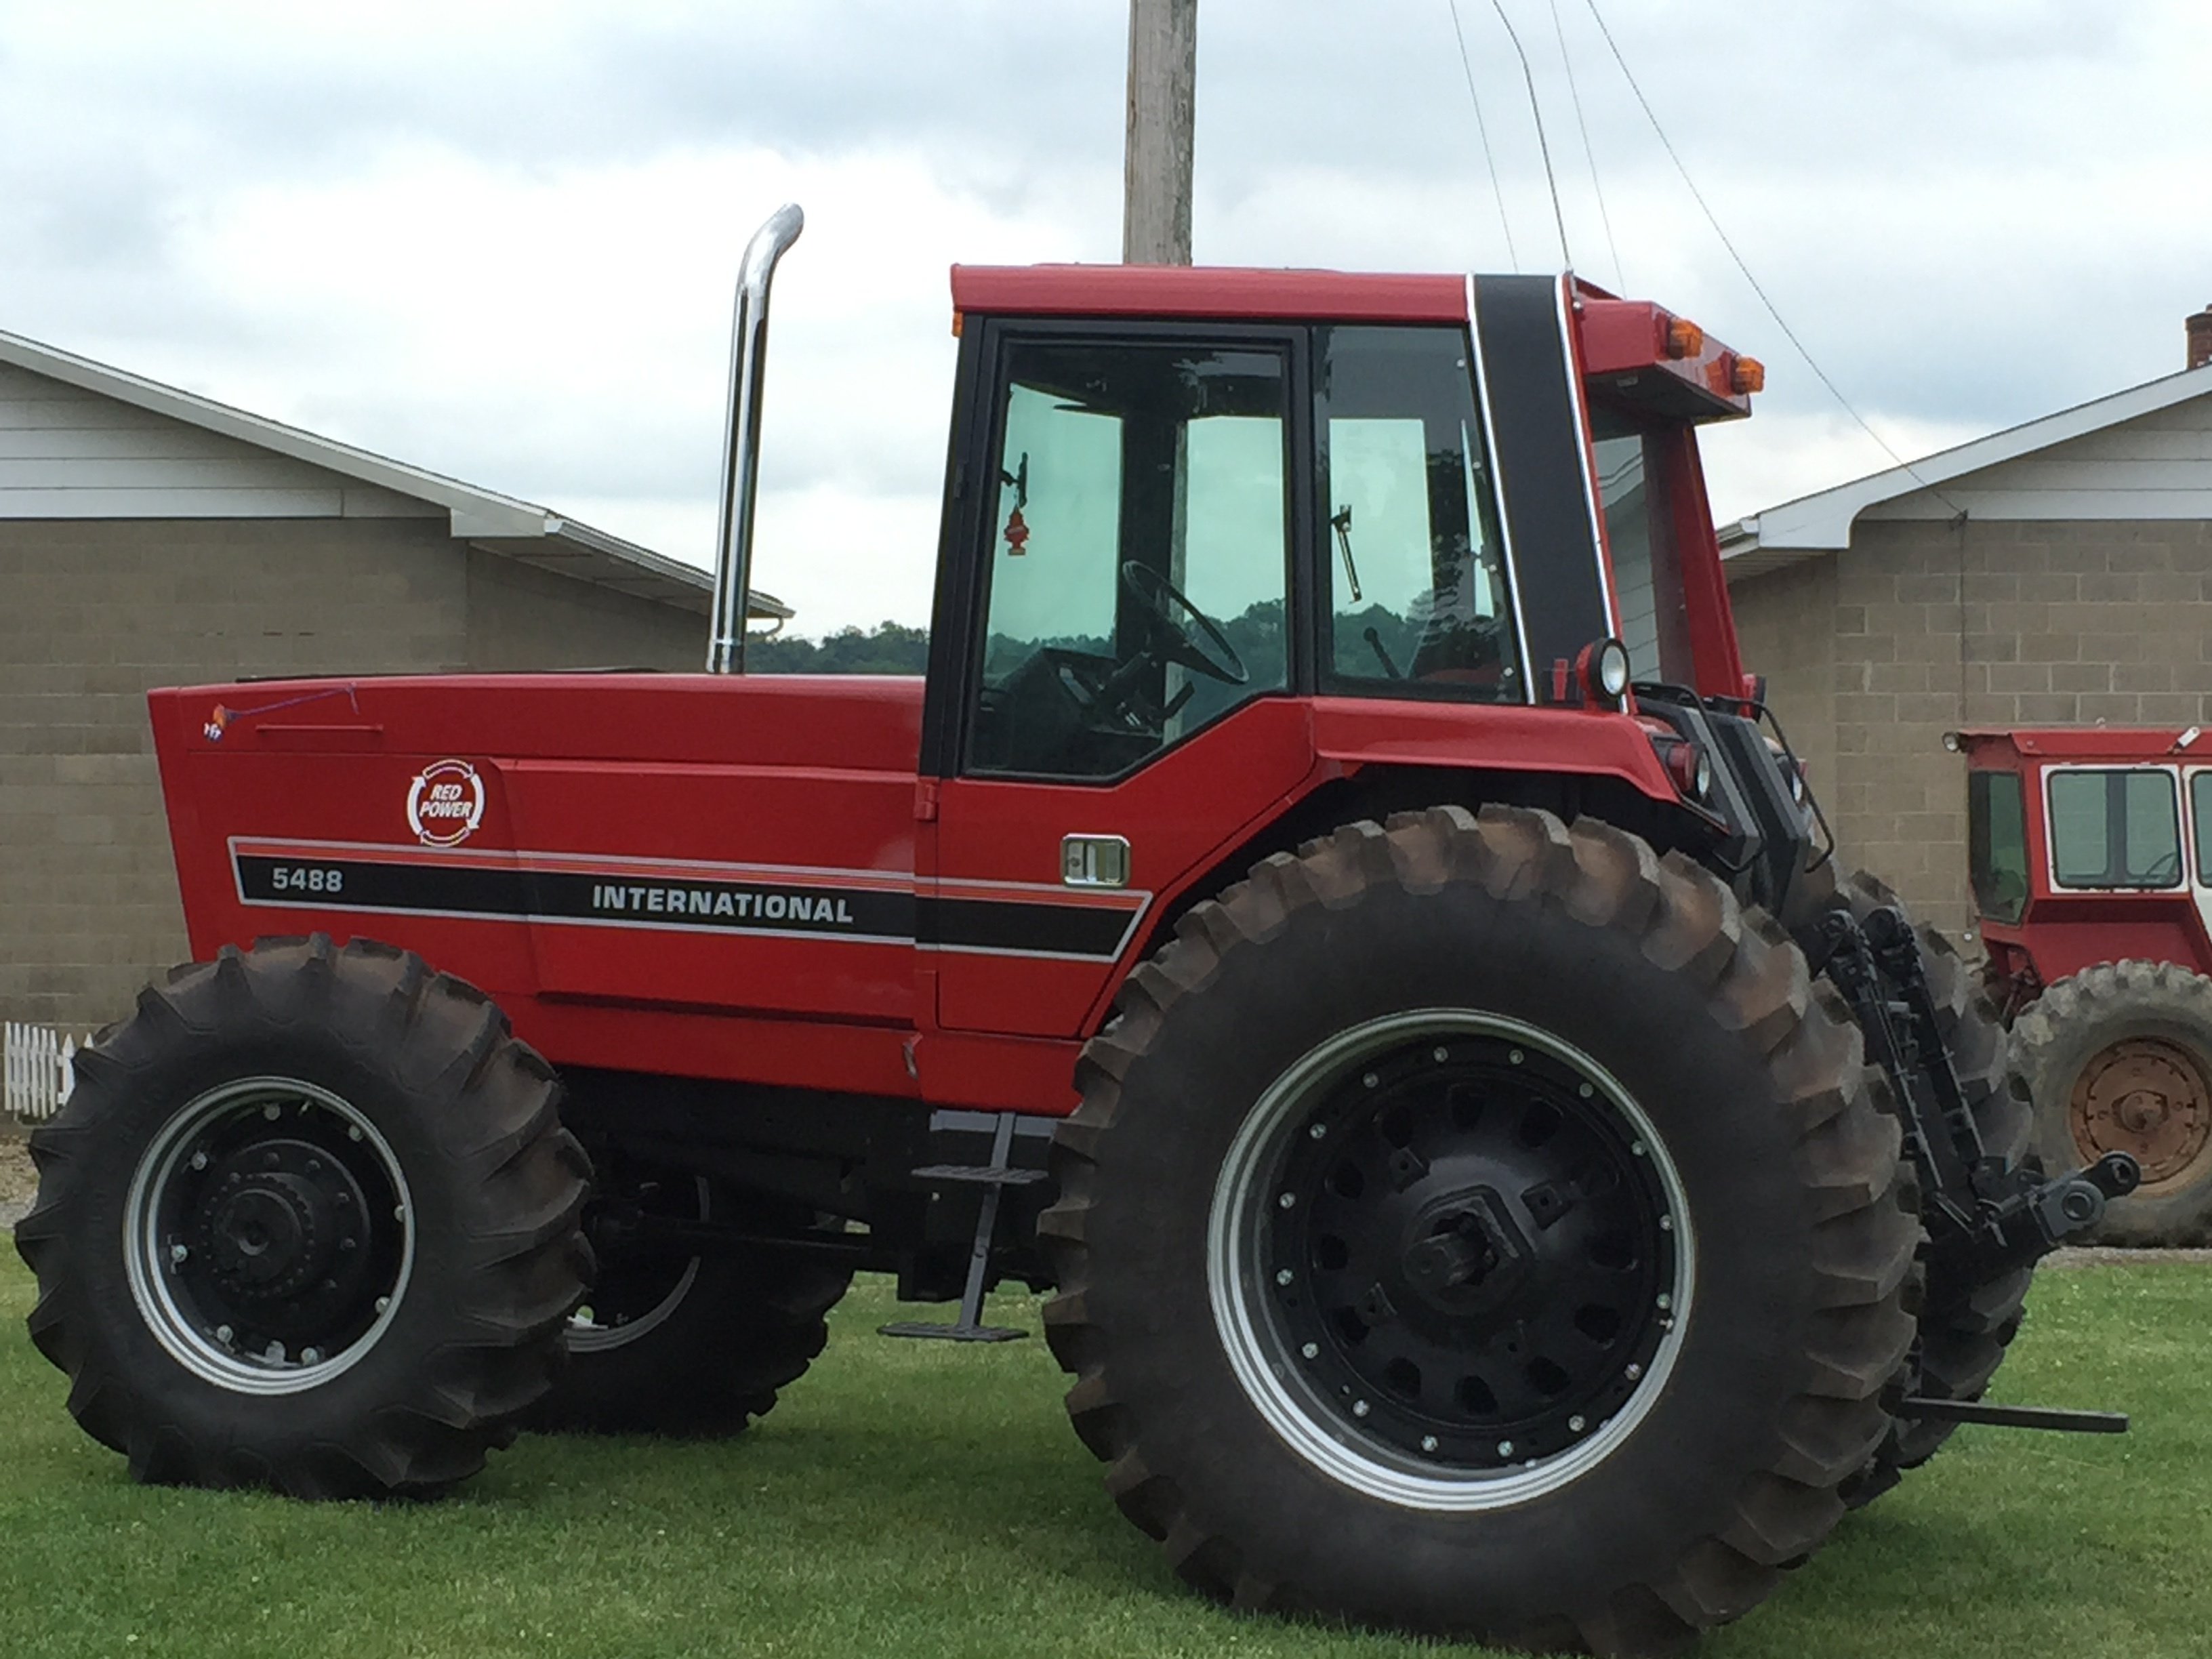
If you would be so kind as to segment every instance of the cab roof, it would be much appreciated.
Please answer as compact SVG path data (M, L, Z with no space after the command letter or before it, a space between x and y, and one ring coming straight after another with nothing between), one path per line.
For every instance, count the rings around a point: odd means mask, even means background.
M2063 726L2045 728L1964 727L1949 735L1970 755L2007 750L2025 757L2067 761L2111 761L2124 763L2156 763L2183 757L2197 760L2212 758L2212 738L2203 727L2147 727Z
M1064 264L1022 266L954 265L950 275L956 323L968 313L1004 317L1133 318L1178 320L1468 324L1473 291L1492 278L1460 274L1373 273L1259 268ZM1677 417L1695 421L1739 416L1749 413L1749 397L1736 388L1739 354L1697 329L1687 346L1672 335L1676 315L1651 302L1622 299L1570 272L1554 277L1563 296L1571 291L1582 370L1594 385L1626 385L1652 370L1664 371L1656 382Z

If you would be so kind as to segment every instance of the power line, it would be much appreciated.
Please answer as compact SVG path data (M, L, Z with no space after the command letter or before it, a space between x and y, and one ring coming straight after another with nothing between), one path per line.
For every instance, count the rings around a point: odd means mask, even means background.
M1597 165L1565 34L1558 0L1550 0L1550 9L1577 123L1591 174L1594 191L1613 264L1615 289L1626 292L1625 276L1601 188Z
M1517 272L1520 264L1512 239L1493 149L1489 143L1455 0L1448 0L1460 56L1476 120L1478 131L1492 181L1510 266Z
M1531 65L1501 1L1492 0L1492 6L1504 27L1522 68L1558 232L1563 264L1571 269L1572 263L1554 173Z
M1660 124L1598 9L1596 0L1584 0L1615 60L1660 141L1722 245L1773 321L1840 407L1910 477L1963 516L1965 509L1923 477L1878 433L1838 388L1779 312L1726 233Z

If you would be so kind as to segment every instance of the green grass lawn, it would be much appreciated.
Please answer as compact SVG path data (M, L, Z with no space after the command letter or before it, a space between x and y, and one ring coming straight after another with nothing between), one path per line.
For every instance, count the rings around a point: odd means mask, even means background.
M30 1281L8 1249L0 1289L0 1656L478 1656L754 1655L1386 1655L1431 1650L1414 1642L1231 1616L1184 1592L1112 1507L1060 1409L1060 1380L1040 1339L982 1349L882 1340L872 1330L894 1306L880 1283L867 1282L838 1310L830 1351L762 1427L724 1445L527 1437L455 1498L434 1504L307 1506L262 1497L141 1489L64 1415L62 1382L22 1334ZM1856 1518L1765 1608L1700 1650L1715 1659L2007 1656L2200 1656L2212 1650L2212 1419L2204 1379L2212 1358L2212 1271L2160 1264L2046 1273L1999 1394L2008 1400L2130 1409L2136 1431L2117 1440L1964 1430L1935 1465ZM1010 1297L994 1319L1036 1330L1036 1304Z

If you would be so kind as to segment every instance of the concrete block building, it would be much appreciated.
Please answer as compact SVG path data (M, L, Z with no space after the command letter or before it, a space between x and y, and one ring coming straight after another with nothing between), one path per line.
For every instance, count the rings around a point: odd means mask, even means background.
M1723 532L1723 551L1747 667L1768 675L1771 702L1810 770L1847 862L1879 871L1923 915L1955 931L1969 927L1963 763L1942 747L1942 733L1968 725L2212 725L2212 308L2189 320L2189 367L2173 374L1919 460L1767 509Z
M703 665L710 584L708 574L535 506L337 443L21 338L0 333L0 1018L89 1028L119 1014L149 974L186 953L144 702L149 687L266 676L623 666L695 671ZM751 595L754 617L788 617L772 598Z

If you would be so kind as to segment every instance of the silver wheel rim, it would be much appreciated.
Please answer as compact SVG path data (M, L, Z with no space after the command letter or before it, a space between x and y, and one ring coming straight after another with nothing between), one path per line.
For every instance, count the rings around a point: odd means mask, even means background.
M671 1317L692 1290L701 1267L701 1257L690 1256L672 1290L641 1316L611 1325L598 1323L588 1299L570 1318L566 1328L566 1343L572 1354L601 1352L617 1349L645 1337ZM710 1220L710 1184L702 1176L696 1181L698 1220Z
M1671 1158L1646 1114L1616 1079L1586 1053L1549 1033L1504 1016L1464 1009L1428 1009L1396 1013L1337 1033L1297 1061L1255 1103L1229 1148L1217 1180L1207 1225L1207 1291L1217 1332L1237 1381L1273 1431L1304 1461L1345 1486L1396 1507L1472 1513L1522 1504L1579 1480L1619 1449L1642 1424L1667 1388L1692 1318L1696 1249L1686 1197ZM1555 1455L1498 1470L1441 1473L1366 1435L1312 1391L1270 1308L1261 1247L1263 1218L1276 1200L1273 1175L1316 1102L1367 1060L1412 1041L1433 1037L1447 1042L1458 1036L1501 1039L1546 1054L1587 1080L1636 1138L1663 1194L1675 1248L1663 1333L1627 1401L1579 1442Z
M374 1347L398 1313L414 1266L416 1237L411 1196L398 1159L383 1134L362 1110L330 1091L301 1079L265 1076L234 1080L197 1097L171 1117L138 1160L125 1199L124 1245L128 1285L140 1316L161 1347L192 1375L228 1391L265 1396L295 1395L322 1385L349 1370ZM311 1343L251 1352L239 1345L230 1326L197 1305L179 1274L191 1249L163 1212L182 1175L210 1139L240 1121L255 1118L281 1124L288 1119L320 1129L334 1127L361 1149L396 1200L389 1224L401 1231L396 1271L374 1285L374 1315L365 1328L328 1353Z

